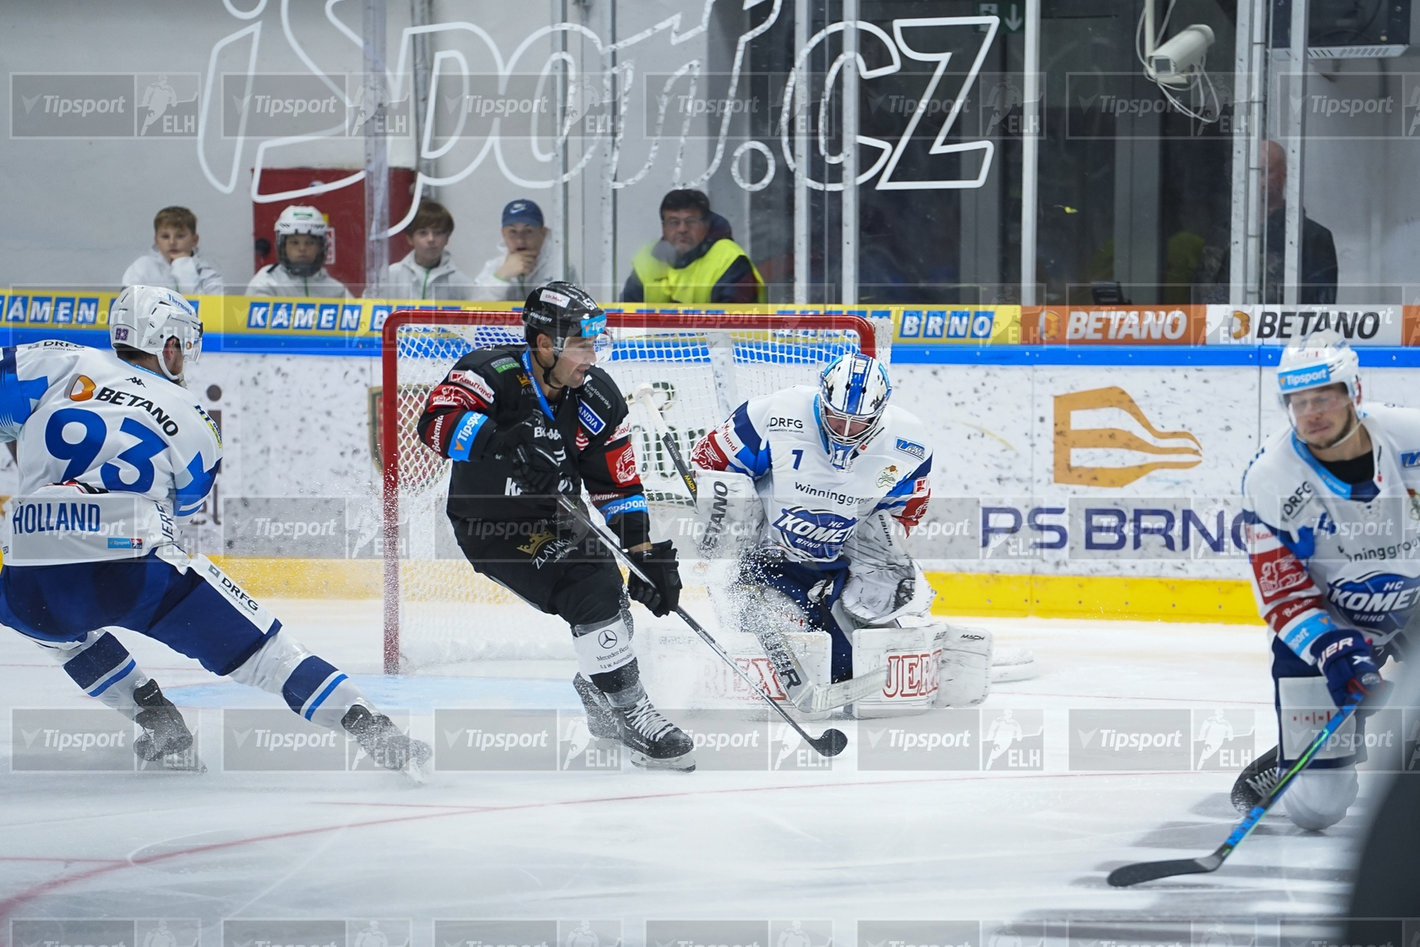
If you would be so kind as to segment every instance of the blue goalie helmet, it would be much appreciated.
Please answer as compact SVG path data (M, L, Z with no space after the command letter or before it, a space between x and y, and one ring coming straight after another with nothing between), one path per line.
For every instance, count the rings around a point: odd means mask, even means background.
M854 353L840 356L822 371L816 407L821 430L833 467L846 470L851 464L857 452L876 432L891 394L891 386L885 367L876 358Z

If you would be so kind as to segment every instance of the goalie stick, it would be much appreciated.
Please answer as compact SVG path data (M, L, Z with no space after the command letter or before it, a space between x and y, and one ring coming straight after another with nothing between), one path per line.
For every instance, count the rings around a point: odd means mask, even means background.
M674 611L743 681L777 713L817 752L824 757L838 756L847 747L847 736L840 730L831 727L817 737L813 737L798 724L761 685L748 674L697 621L678 605ZM649 583L649 579L618 543L604 532L579 505L566 495L558 495L558 505L581 525L595 535L620 562L641 579Z
M797 709L810 713L823 713L882 692L889 672L886 666L873 669L846 681L824 684L810 682L800 661L781 631L757 624L752 631L771 664L773 671L789 700ZM661 444L671 459L694 504L698 503L698 488L694 475L675 442L673 435L655 403L653 385L643 382L633 392L631 400L644 406L651 419Z
M1222 845L1209 855L1200 857L1135 863L1122 866L1110 872L1106 880L1111 886L1125 887L1160 878L1216 871L1236 847L1249 836L1260 820L1272 807L1346 719L1353 714L1361 702L1363 695L1356 693L1349 702L1338 710L1318 733L1312 742L1287 771L1282 774L1271 791L1254 806L1232 831Z

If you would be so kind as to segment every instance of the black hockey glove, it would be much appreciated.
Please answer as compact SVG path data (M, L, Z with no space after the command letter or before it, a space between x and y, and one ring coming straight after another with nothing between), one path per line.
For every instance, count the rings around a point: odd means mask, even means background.
M1383 692L1390 685L1381 678L1370 644L1359 631L1348 630L1330 632L1319 637L1312 647L1312 652L1317 658L1318 667L1324 674L1332 699L1340 708L1349 702L1353 694L1361 694L1368 705L1376 705L1384 701Z
M633 571L629 576L627 590L630 597L643 604L657 617L665 616L677 608L682 585L679 573L676 552L670 540L665 540L639 552L628 552L629 557L650 581L643 580Z
M505 429L496 431L490 440L490 450L495 456L510 458L512 465L511 475L521 494L542 496L574 492L575 484L570 473L566 450L559 430L533 414Z

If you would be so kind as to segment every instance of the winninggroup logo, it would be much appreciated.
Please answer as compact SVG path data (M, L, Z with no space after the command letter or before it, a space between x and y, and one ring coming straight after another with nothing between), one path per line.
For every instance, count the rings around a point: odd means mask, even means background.
M1128 485L1156 471L1187 469L1198 466L1203 460L1202 446L1197 437L1185 430L1163 431L1152 423L1132 396L1122 388L1112 386L1054 396L1054 479L1056 483L1110 488ZM1124 414L1138 425L1137 432L1117 427L1075 427L1076 413L1111 410ZM1112 463L1075 464L1074 451L1107 451ZM1138 455L1177 458L1132 462Z

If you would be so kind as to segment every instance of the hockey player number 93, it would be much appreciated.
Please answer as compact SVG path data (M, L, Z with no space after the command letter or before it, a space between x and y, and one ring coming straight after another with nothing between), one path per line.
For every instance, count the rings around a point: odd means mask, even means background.
M108 437L108 429L102 417L95 412L80 408L64 408L55 412L49 420L45 433L46 447L53 457L69 461L61 480L74 479L89 470ZM115 456L115 461L123 461L137 474L134 480L125 482L122 469L114 462L105 463L100 470L104 486L110 490L143 493L152 487L155 475L152 459L165 449L166 444L160 435L130 416L122 421L119 432L135 439L136 443ZM77 441L66 440L65 431L72 423L83 427L83 437Z

